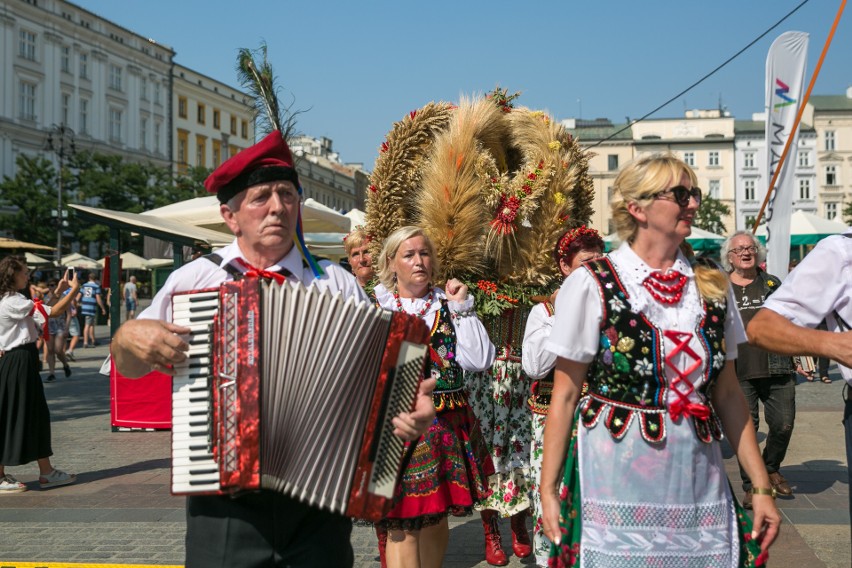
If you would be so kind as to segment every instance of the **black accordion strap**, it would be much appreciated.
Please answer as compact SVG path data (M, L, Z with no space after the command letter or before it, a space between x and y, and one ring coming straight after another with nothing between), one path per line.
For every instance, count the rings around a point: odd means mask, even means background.
M243 273L238 269L229 263L221 268L231 275L235 280L237 280L243 277ZM223 259L219 254L215 253L211 253L201 257L220 267Z

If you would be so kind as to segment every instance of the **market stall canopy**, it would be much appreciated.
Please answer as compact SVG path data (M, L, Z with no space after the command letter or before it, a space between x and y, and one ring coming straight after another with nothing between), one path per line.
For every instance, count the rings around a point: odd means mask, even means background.
M25 256L27 266L31 268L45 267L50 266L54 266L54 260L49 260L35 254L29 252L25 252L24 256Z
M48 246L31 243L10 238L1 237L0 240L0 249L15 250L34 250L53 251L55 248Z
M349 218L351 223L351 229L357 226L366 226L366 216L365 212L355 208L347 212L345 216Z
M825 219L816 215L799 210L793 213L790 218L790 224L791 246L814 245L824 238L829 236L846 232L849 227L842 222ZM766 224L761 224L755 234L765 243L766 233Z
M121 270L150 270L148 260L130 251L120 254L121 264ZM99 259L99 263L101 267L105 266L105 259Z
M230 234L230 231L221 216L220 211L220 204L215 196L206 196L187 200L147 211L140 215L147 217L151 216L159 219L173 221ZM349 218L317 202L311 198L307 198L302 204L303 233L343 232L349 232L351 222Z
M60 263L63 268L70 267L84 269L99 269L103 267L98 261L79 253L72 253L65 256L60 259Z
M233 235L204 228L169 219L165 219L147 214L139 214L115 211L73 204L69 206L76 210L78 215L87 220L126 230L135 231L153 237L187 246L194 246L198 244L204 244L214 247L225 246L233 241Z

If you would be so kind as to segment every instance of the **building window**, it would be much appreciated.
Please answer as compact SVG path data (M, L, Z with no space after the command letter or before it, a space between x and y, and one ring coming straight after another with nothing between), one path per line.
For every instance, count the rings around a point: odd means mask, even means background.
M180 172L185 172L187 164L188 138L188 133L182 130L178 132L177 149L177 158L178 168Z
M829 220L834 220L837 216L837 203L825 203L825 218Z
M708 196L714 199L719 199L720 195L720 187L721 183L720 180L709 180L708 185Z
M178 104L178 111L179 117L185 119L188 117L187 110L187 99L184 97L179 97Z
M148 118L141 118L140 125L140 149L147 149L148 122Z
M746 152L744 155L744 168L754 168L755 166L754 160L755 156L755 152Z
M109 87L114 90L118 91L122 91L122 68L116 65L110 65L109 78Z
M691 167L695 167L695 157L694 152L689 151L691 152L684 152L683 155L683 160L687 165Z
M196 136L196 161L195 165L199 167L206 167L206 136Z
M61 71L67 73L71 73L71 50L70 46L61 46Z
M838 185L837 184L836 166L832 165L825 166L825 185L830 186Z
M198 124L205 125L206 123L206 106L202 104L197 104L197 120Z
M79 59L79 74L80 78L85 79L89 79L88 66L88 54L80 54Z
M109 111L109 139L114 142L121 142L122 128L122 110L115 108L111 108Z
M744 181L744 194L745 192L744 199L747 201L753 201L756 199L755 190L755 180L749 179Z
M27 30L21 29L19 33L19 56L30 61L35 61L36 57L36 34Z
M141 77L140 82L141 99L144 101L148 101L147 89L148 91L148 85L147 80L145 77Z
M154 85L154 103L158 105L161 104L161 88L159 82L155 82Z
M61 111L62 113L62 124L66 125L70 125L70 115L71 95L66 93L62 93L61 97L62 107Z
M241 122L241 137L245 139L249 138L248 137L248 122L244 120L242 121Z
M88 106L89 100L81 98L79 102L79 120L78 129L80 133L88 133Z
M798 151L798 167L810 167L810 153L807 151Z
M619 166L618 164L619 160L618 159L618 155L609 154L608 157L608 171L617 171Z
M835 151L835 131L825 131L824 136L824 150L829 151Z
M154 139L154 151L159 154L161 151L160 137L161 137L161 122L155 122Z
M214 109L213 112L213 126L216 130L220 128L220 112L218 109Z
M21 119L32 121L36 119L35 113L36 103L36 92L37 84L25 81L21 81L19 87L19 115Z
M756 218L756 215L746 215L745 218L745 227L746 229L750 229L754 226Z
M236 136L237 132L237 121L236 117L232 116L230 118L230 134Z
M215 168L219 166L221 162L221 154L222 148L221 141L213 139L212 144L212 166Z
M799 199L804 200L811 200L811 188L810 179L799 179Z
M708 162L708 166L714 167L715 166L719 166L719 152L717 151L710 151L709 154Z

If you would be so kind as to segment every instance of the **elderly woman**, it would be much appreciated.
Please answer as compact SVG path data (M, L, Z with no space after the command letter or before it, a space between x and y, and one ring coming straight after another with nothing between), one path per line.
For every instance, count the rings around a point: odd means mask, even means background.
M554 303L558 293L557 289L548 301L539 303L533 307L527 319L522 348L522 363L524 372L534 381L528 404L532 414L532 438L530 452L530 465L532 502L535 518L534 525L533 548L537 566L543 567L547 566L550 549L550 542L542 529L541 500L538 488L541 478L541 465L543 449L543 432L553 386L553 375L557 356L543 348L554 326ZM604 251L604 243L598 231L583 226L564 232L554 247L553 258L564 279L587 261L599 258Z
M463 371L481 371L491 366L495 356L495 349L473 309L473 300L464 284L455 279L448 280L444 290L433 286L432 279L438 268L432 243L420 228L408 226L397 230L386 240L378 263L380 284L375 289L377 301L382 308L393 311L404 311L422 318L431 330L430 358L432 375L438 379L433 397L438 416L429 430L418 442L408 467L403 474L398 502L379 526L388 531L386 554L387 565L391 567L441 567L449 536L448 515L469 515L475 503L484 497L487 489L486 476L493 473L493 467L463 390Z
M28 286L28 268L23 260L9 255L0 262L0 355L0 422L4 429L0 439L0 495L27 491L27 486L5 472L5 467L21 465L36 461L40 472L39 482L42 489L74 483L76 476L53 468L50 459L52 455L50 417L42 383L39 374L37 339L39 335L39 328L48 331L47 319L61 316L80 287L73 271L67 272L56 289L58 295L70 287L70 293L61 298L51 307L38 300L31 300L18 292Z
M772 486L778 494L786 496L792 495L792 489L779 470L788 448L794 428L796 383L793 373L794 366L791 358L770 353L758 347L744 343L739 346L738 357L736 361L736 373L749 407L755 430L759 427L759 400L763 403L765 420L768 428L768 433L762 456ZM764 302L781 284L780 279L765 272L759 266L765 257L765 251L755 236L750 231L737 231L724 242L721 251L721 257L724 268L728 271L739 313L745 327L761 308ZM753 500L752 483L745 469L739 468L744 492L743 507L751 509Z
M777 536L780 520L768 474L761 459L747 405L733 368L738 345L746 339L727 280L721 271L697 265L694 270L678 248L690 232L702 196L693 170L671 154L654 154L627 164L614 181L613 217L624 244L602 260L591 261L565 279L555 304L556 320L546 346L558 356L552 396L545 429L541 489L544 530L553 543L551 560L557 565L641 567L661 565L731 567L764 565L768 548ZM733 496L725 471L720 444L724 432L753 483L754 527ZM588 382L588 393L581 397L583 383ZM560 478L566 486L558 491Z
M351 270L359 285L368 292L373 288L374 271L372 261L372 257L369 251L369 246L371 239L363 226L356 226L344 239L344 247Z

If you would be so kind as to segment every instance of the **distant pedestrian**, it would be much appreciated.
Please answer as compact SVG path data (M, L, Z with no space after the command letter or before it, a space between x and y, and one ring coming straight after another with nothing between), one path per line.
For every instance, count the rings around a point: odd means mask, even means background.
M45 337L44 342L47 349L46 362L49 374L45 382L51 382L55 380L55 372L56 358L61 362L64 374L67 379L71 374L71 369L68 363L65 352L67 327L66 326L66 318L64 315L50 318L48 323L49 331L49 337ZM45 303L50 304L55 302L63 293L59 291L59 283L56 279L52 279L47 284L49 290L45 297ZM66 289L64 292L66 295L70 289Z
M75 361L74 351L80 339L81 333L79 322L76 298L72 298L71 302L67 311L66 312L66 323L68 336L70 340L66 353L66 357L71 361Z
M131 276L128 282L125 284L123 292L126 310L126 320L134 319L138 304L138 291L135 276Z
M99 307L102 314L106 316L106 311L102 297L102 290L100 285L98 284L95 272L90 272L88 276L88 282L81 287L77 297L77 301L80 307L80 310L84 318L83 343L84 348L95 347L96 345L94 330L96 323L97 310Z
M72 270L67 271L58 285L57 294L70 287L71 293L58 300L52 307L38 300L32 300L18 292L27 286L28 269L23 259L10 255L0 262L0 366L0 496L27 491L27 486L5 473L5 466L17 466L37 461L40 474L39 480L42 489L74 483L76 476L53 468L50 459L52 455L50 417L38 368L39 353L36 344L40 329L48 328L47 319L62 315L78 290L79 284Z

